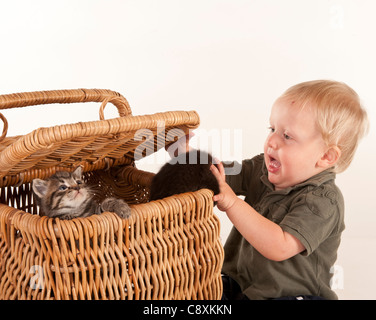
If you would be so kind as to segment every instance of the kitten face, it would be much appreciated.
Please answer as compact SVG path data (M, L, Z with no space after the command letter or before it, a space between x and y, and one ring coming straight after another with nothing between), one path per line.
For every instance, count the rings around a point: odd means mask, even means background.
M59 177L59 180L51 180L50 185L51 192L54 192L52 207L59 206L61 211L66 209L72 210L72 208L76 208L81 206L89 196L88 190L84 187L83 182L79 179L76 180L72 177Z
M63 172L58 172L53 176L46 180L34 179L33 184L33 191L39 198L41 203L41 207L44 214L50 217L61 217L72 214L79 216L84 213L91 201L92 195L89 188L84 183L81 177L81 166L72 173L61 171Z

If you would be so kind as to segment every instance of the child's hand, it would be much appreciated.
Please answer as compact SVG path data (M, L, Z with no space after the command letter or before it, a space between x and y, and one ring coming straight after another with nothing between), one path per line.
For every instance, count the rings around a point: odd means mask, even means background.
M212 164L210 168L211 171L217 180L220 188L220 193L213 196L213 201L217 202L218 209L222 211L226 211L231 208L238 199L236 195L231 188L226 182L225 175L225 170L222 163L218 160L216 166Z

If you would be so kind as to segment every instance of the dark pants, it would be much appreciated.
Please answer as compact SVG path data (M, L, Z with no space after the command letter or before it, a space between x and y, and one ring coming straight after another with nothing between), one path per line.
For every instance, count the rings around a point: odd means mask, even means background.
M240 287L238 283L230 277L226 275L222 275L223 289L222 301L223 300L249 300L248 297L243 294Z
M222 300L250 300L247 296L243 294L240 287L238 283L230 277L226 275L222 275L223 287L223 291ZM271 299L274 300L326 300L323 298L318 296L306 295L299 295L297 296L288 296L277 298Z

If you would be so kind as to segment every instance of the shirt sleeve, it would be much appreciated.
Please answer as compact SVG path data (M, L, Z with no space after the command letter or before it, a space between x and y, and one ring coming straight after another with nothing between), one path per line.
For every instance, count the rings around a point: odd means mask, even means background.
M331 236L340 232L344 229L343 216L343 199L341 194L331 190L319 189L318 193L316 189L298 200L281 222L280 225L283 230L291 234L300 240L306 250L303 254L308 256L322 243Z
M261 171L261 167L263 163L263 155L259 155L251 159L243 160L241 164L237 162L233 162L229 164L225 164L225 169L229 174L228 175L226 171L226 181L235 193L237 195L246 196L248 192L249 187L251 183L251 179L256 176L256 172ZM227 167L235 168L237 166L241 166L241 169L239 173L231 174L237 171L235 170L226 170Z

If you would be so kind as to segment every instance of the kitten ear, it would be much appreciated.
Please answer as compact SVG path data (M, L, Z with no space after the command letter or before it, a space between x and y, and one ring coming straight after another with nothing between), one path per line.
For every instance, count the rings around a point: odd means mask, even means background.
M32 188L34 192L38 197L43 198L46 194L47 190L47 186L48 182L44 180L38 179L34 179L32 184Z
M81 179L82 177L82 167L80 166L76 168L72 173L73 178L76 179Z

